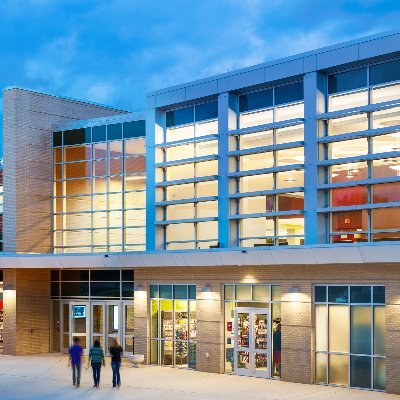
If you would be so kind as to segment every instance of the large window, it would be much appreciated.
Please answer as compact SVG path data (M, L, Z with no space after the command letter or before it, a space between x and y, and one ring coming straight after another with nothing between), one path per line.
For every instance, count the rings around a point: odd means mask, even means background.
M151 364L155 364L175 366L191 368L196 368L196 325L197 321L196 310L196 286L180 284L174 285L161 284L159 285L150 285L150 319L151 323L150 332L150 358Z
M315 289L315 382L320 383L380 390L385 390L385 287L357 285L352 286L318 285Z
M54 198L53 202L54 222L54 251L67 253L145 250L145 153L144 121L127 122L54 133L54 144L61 147L54 147L53 153L54 171Z
M400 100L400 74L398 70L399 60L393 61L330 76L328 80L328 111L334 112L320 131L320 136L324 136L320 150L320 157L325 163L325 177L329 192L326 197L330 223L328 232L331 243L348 243L364 241L400 240L400 222L396 217L400 205L399 198L395 194L400 170L398 153L400 149L399 119L400 109L393 100ZM370 108L353 109L370 105ZM387 215L394 215L390 220Z
M197 249L214 247L218 246L218 225L217 221L218 213L218 185L217 181L218 169L218 144L217 140L218 128L218 106L217 101L206 103L166 112L166 126L164 135L159 141L156 148L156 175L157 219L158 229L163 231L165 240L160 244L162 248L170 250L181 249Z

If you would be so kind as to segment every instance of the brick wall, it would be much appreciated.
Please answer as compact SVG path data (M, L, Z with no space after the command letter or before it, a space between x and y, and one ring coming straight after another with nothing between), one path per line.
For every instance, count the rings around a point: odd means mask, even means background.
M23 355L50 352L50 285L49 270L43 269L35 269L31 270L21 269L5 269L3 278L4 288L11 284L12 290L6 290L4 297L4 353L12 355Z
M78 101L71 100L43 94L17 88L5 89L3 95L4 190L4 251L11 252L30 252L47 253L52 251L52 239L51 235L52 223L51 213L52 209L52 123L107 116L124 113L122 111Z
M223 373L224 353L224 340L223 331L224 327L223 294L223 285L231 283L252 283L281 284L282 291L282 380L303 383L314 383L314 340L313 299L313 285L326 283L349 284L385 284L387 289L386 302L386 342L387 392L400 393L400 379L398 375L400 364L400 265L376 264L358 265L292 266L221 267L171 268L135 268L135 282L144 286L147 290L150 283L193 283L197 284L198 298L201 297L200 288L209 283L212 288L213 298L207 301L199 299L197 303L198 314L197 349L197 368L202 371ZM135 311L135 317L139 318L136 323L135 336L138 352L145 354L148 362L148 349L149 325L146 299L142 298L140 302L140 309ZM288 293L288 289L294 286L299 287L299 294L294 297ZM211 357L205 357L206 351Z

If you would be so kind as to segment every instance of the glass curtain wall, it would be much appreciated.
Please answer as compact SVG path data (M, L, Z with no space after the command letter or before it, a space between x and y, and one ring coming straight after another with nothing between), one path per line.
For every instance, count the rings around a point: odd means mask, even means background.
M196 285L166 285L150 285L150 319L151 323L150 334L150 356L151 364L165 365L192 368L196 368L196 325L197 321L196 312Z
M300 245L304 243L304 123L303 82L268 89L239 96L238 130L231 132L230 143L230 211L231 219L236 222L231 227L237 231L238 245L243 247L285 245Z
M125 341L122 345L126 352L133 352L134 331L133 327L134 319L134 307L133 303L134 295L134 270L122 270L116 269L114 270L51 270L51 284L52 336L51 334L53 351L60 351L59 343L60 343L59 335L62 334L62 339L63 347L67 349L70 344L69 340L70 330L69 307L68 300L93 301L105 300L112 301L119 301L126 300L130 302L125 305L125 335L126 333ZM60 332L60 302L63 302L63 308L62 312L63 320L63 332Z
M218 246L218 184L217 180L218 170L218 105L216 101L166 112L166 126L162 140L156 146L156 169L157 219L156 223L164 233L165 240L162 245L163 249L171 250L178 249L198 249L214 247Z
M315 383L338 385L380 390L385 390L385 286L344 286L318 285L315 289Z
M398 104L400 97L400 60L393 61L351 71L328 76L328 112L335 112L324 119L322 156L326 179L325 183L330 224L328 234L330 243L393 241L400 241L400 108Z
M132 121L128 122L69 130L53 133L54 147L53 151L54 181L53 199L54 227L54 252L59 253L69 253L145 250L145 121Z
M271 377L280 378L281 374L281 345L280 341L281 315L281 286L277 285L267 285L259 284L255 285L247 284L229 284L224 286L225 335L225 372L229 373L233 372L234 364L234 333L235 322L234 320L236 307L262 308L268 308L270 311L270 317L271 321L267 324L272 327L271 338L272 349L271 354L272 360ZM279 342L274 345L274 339Z

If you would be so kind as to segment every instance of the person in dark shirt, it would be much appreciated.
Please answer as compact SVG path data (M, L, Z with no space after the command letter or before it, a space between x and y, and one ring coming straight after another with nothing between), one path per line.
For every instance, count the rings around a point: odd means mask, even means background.
M69 348L69 363L72 367L72 374L73 384L77 389L80 385L81 373L81 365L83 352L83 348L80 345L80 341L79 337L74 337L73 341L73 345Z
M123 350L119 343L117 338L113 338L113 345L110 347L109 351L111 358L111 364L113 375L113 387L116 387L118 384L118 388L120 387L121 383L120 374L121 358L123 355Z
M273 349L274 349L273 353L274 373L278 375L280 378L281 374L281 325L282 324L278 323L276 331L273 334Z

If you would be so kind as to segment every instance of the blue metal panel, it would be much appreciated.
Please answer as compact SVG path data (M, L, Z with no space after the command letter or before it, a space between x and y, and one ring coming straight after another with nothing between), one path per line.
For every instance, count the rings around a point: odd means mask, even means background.
M155 183L155 187L163 187L167 186L184 184L188 183L205 182L203 181L217 180L219 176L215 175L210 175L212 176L207 176L192 178L182 179L180 180L166 181Z
M318 142L323 143L335 142L340 141L350 140L362 137L371 137L383 135L396 132L400 130L400 125L395 125L393 126L375 129L370 129L362 131L352 132L331 136L327 136L318 138Z
M248 149L239 150L231 151L227 154L230 156L236 156L252 154L274 151L275 150L288 149L305 146L303 141L297 141L295 142L285 143L265 146L257 147L252 148Z
M199 162L215 160L218 158L218 155L214 154L213 155L209 155L197 157L178 160L171 161L167 162L157 163L154 165L157 167L165 167L181 165L195 163L195 162Z
M383 37L372 40L366 40L359 44L359 58L362 59L378 56L386 53L390 53L399 52L400 34L396 33L397 34L388 34Z
M229 130L229 135L245 135L245 134L261 132L265 130L275 129L287 127L297 125L303 123L304 119L302 118L295 118L297 119L288 120L280 122L275 122L268 124L259 125L252 127L245 128L239 129L234 129L230 131Z
M161 144L156 144L155 147L165 148L172 147L183 144L188 143L197 143L212 140L217 140L218 138L218 134L212 134L208 135L186 139L179 140Z
M319 201L316 186L319 180L317 163L318 159L318 145L317 141L318 135L318 121L316 117L319 111L324 111L326 80L325 76L312 72L304 75L304 114L305 118L304 127L304 153L305 157L304 172L304 192L305 236L305 245L323 242L325 233L325 226L318 221L318 216L316 212Z
M283 62L278 62L274 65L268 66L265 69L265 81L267 82L303 74L304 70L303 59L300 55L297 58L289 61Z
M157 245L156 241L157 235L155 223L156 217L156 208L154 204L156 199L155 184L155 142L157 130L163 129L163 113L155 109L149 109L146 114L146 131L147 135L146 142L146 251L153 251L157 249Z
M189 86L186 89L186 100L188 100L205 97L205 96L209 96L213 94L217 94L218 90L218 83L217 79L213 80L212 80L195 85Z
M248 176L257 175L275 172L283 172L287 171L303 169L304 168L304 164L290 164L292 165L274 167L268 168L259 169L255 170L241 171L229 173L228 174L229 177L237 177Z
M228 217L229 213L229 200L228 196L229 190L229 180L228 176L229 170L229 159L228 155L229 147L229 137L228 133L230 129L236 129L237 118L236 113L237 100L234 95L227 93L222 93L218 99L218 132L219 136L218 145L218 153L219 155L218 168L218 238L219 246L225 248L230 246L230 226Z
M274 189L270 190L266 190L250 192L243 192L231 194L228 195L229 198L236 198L251 197L268 195L286 193L294 193L302 191L304 191L304 187L294 187L292 188Z
M206 196L208 197L188 198L177 200L164 201L156 202L155 205L157 206L163 206L181 204L192 203L196 203L210 201L214 201L218 200L218 196Z
M230 76L229 81L229 90L233 90L244 87L251 86L259 84L264 83L264 68L258 68L260 69L255 69L243 73L237 74Z
M162 93L156 95L156 107L161 107L176 103L182 102L186 100L186 88L182 88L174 90L173 90Z
M317 55L317 69L322 69L331 67L337 65L358 61L358 44L347 46L330 51L324 52Z

